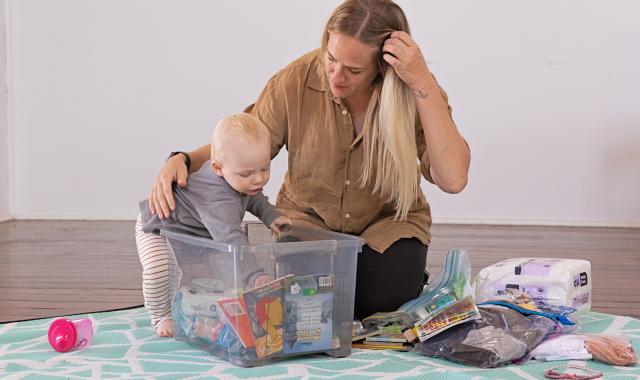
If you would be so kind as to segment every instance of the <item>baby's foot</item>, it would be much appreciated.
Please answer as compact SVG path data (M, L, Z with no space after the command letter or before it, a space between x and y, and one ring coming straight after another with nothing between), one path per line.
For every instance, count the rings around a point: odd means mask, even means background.
M173 335L173 328L172 319L168 319L158 323L156 326L156 334L160 337L172 337Z

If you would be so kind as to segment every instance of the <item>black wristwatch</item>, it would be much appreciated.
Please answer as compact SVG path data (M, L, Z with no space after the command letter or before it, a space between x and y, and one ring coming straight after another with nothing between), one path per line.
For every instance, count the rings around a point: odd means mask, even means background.
M172 157L178 154L183 154L185 157L185 164L189 172L191 164L191 159L188 153L183 152L179 151L174 151L176 152L171 152L167 159L167 160Z

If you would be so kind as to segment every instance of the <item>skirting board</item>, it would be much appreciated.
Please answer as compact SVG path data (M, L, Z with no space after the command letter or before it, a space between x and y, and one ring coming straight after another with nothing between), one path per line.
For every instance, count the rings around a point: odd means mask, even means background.
M433 218L433 224L459 224L482 225L504 225L539 226L555 226L578 227L599 227L622 228L640 228L640 221L588 221L566 220L523 219L483 219L461 218Z

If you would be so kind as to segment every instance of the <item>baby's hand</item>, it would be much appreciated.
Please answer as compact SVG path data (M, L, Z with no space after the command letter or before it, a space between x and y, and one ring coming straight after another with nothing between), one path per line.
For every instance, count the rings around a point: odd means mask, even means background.
M278 235L283 232L287 231L292 224L291 220L286 216L279 216L271 223L269 227Z
M272 276L268 274L261 274L255 279L254 283L254 287L258 287L262 285L266 284L274 280L273 276Z

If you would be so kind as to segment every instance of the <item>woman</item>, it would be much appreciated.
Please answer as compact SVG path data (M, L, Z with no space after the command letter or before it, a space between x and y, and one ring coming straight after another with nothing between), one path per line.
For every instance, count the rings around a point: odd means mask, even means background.
M431 220L429 206L420 188L419 170L425 178L447 193L458 193L466 186L470 160L469 148L452 120L446 95L430 72L418 46L409 34L408 24L402 9L390 0L347 0L334 11L326 25L320 49L311 52L293 62L270 79L256 103L245 110L255 115L270 128L273 158L285 144L288 151L288 168L276 205L297 225L313 226L361 236L366 244L358 258L356 286L355 317L363 318L377 311L392 311L418 294L423 284ZM188 171L196 171L209 157L209 147L205 146L193 152L174 155L163 166L149 198L149 207L161 217L167 217L175 206L171 189L172 181L186 187Z

